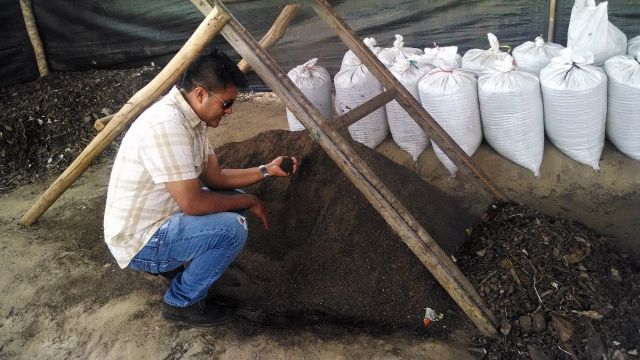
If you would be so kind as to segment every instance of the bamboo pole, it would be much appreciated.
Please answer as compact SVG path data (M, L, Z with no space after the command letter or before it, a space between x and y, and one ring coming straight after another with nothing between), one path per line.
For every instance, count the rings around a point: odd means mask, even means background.
M46 55L38 30L35 18L33 14L31 0L20 0L20 4L25 24L35 55L39 72L41 77L47 76L49 73L49 68L47 64Z
M260 41L260 44L263 48L268 49L274 45L283 37L287 27L295 15L302 5L298 4L284 6L284 8L269 30ZM204 1L192 0L192 2L206 17L211 11L212 7L208 2ZM105 117L97 120L94 125L97 131L101 131L111 119L111 117ZM251 69L250 65L243 59L238 64L238 66L243 73L248 73Z
M310 134L319 144L358 189L409 247L462 309L485 335L492 336L496 335L496 319L472 286L456 266L412 216L408 210L401 204L344 138L340 135L290 80L272 57L260 47L246 30L230 15L231 20L221 33L234 48L239 53L247 59L255 70L265 82L287 105L308 130ZM221 11L226 11L225 7L220 5Z
M65 171L57 178L20 220L23 225L31 225L57 200L62 193L72 185L97 157L142 111L170 88L184 71L220 31L230 19L228 15L219 11L217 6L203 21L188 40L162 71L147 85L136 93L120 110L106 126L91 142Z
M547 40L549 42L553 42L554 38L555 23L556 9L556 0L550 0L549 15L548 33Z

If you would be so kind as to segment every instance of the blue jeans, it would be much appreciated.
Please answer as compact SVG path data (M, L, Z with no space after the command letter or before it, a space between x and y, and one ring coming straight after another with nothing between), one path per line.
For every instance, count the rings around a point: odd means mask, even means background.
M227 212L198 216L190 216L180 212L171 216L156 232L149 241L130 262L129 268L150 273L159 273L171 271L190 261L186 269L174 277L169 288L164 295L164 301L171 306L185 307L193 304L205 298L209 288L224 272L242 249L248 234L246 217L234 212Z

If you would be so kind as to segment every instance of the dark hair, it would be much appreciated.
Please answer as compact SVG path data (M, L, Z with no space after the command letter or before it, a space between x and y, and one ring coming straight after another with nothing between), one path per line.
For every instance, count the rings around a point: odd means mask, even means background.
M221 51L214 49L211 53L207 54L201 55L189 66L181 78L179 86L186 91L190 91L197 85L205 86L210 91L222 90L231 85L241 88L247 86L247 81L244 75L239 69L234 61Z

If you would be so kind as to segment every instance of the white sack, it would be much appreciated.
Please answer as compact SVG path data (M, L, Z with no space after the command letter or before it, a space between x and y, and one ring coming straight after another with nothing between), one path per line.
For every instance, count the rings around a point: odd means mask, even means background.
M638 59L628 55L621 55L608 59L605 63L605 70L608 77L608 103L606 129L607 136L614 145L622 152L633 159L640 160L640 63Z
M421 104L434 119L464 151L467 155L472 156L478 148L482 140L482 127L480 119L480 112L477 93L477 76L472 72L460 69L455 57L458 47L452 47L456 49L450 54L448 59L440 58L436 61L440 66L430 72L420 80L418 87ZM457 167L432 140L435 153L442 164L448 169L453 177L457 173Z
M519 70L526 71L534 74L539 75L541 69L548 65L552 58L559 56L561 51L564 47L558 44L545 42L541 36L537 36L534 41L528 41L513 49L512 53Z
M492 66L500 54L507 54L499 50L499 42L495 35L489 32L487 35L490 45L490 49L486 50L480 49L471 49L466 52L462 58L462 69L473 71L478 75Z
M301 65L296 67L289 71L288 76L292 81L327 120L332 120L333 116L331 98L331 78L326 68L316 65L318 58L314 58ZM287 107L287 119L290 131L301 131L306 128L299 122L291 111Z
M395 99L385 106L389 125L392 136L398 146L409 153L414 161L417 161L418 157L429 144L429 138L421 128ZM418 81L432 68L428 67L420 68L410 61L405 59L405 61L396 63L390 70L391 72L408 91L417 99L419 98L418 89Z
M462 62L462 58L457 52L457 46L452 46L444 47L434 46L434 48L425 48L423 58L427 59L428 63L437 67L436 63L444 63L448 67L452 67L456 69L461 68ZM451 57L454 57L452 63Z
M501 155L513 162L533 172L535 176L539 176L539 169L542 161L544 150L544 130L543 107L539 80L536 75L526 72L516 70L511 56L504 54L496 62L493 68L483 73L478 80L478 92L484 136L488 143Z
M568 30L567 47L591 52L594 57L594 64L601 67L607 59L616 55L621 55L626 53L627 45L626 35L616 27L608 21L608 2L603 2L596 6L594 0L576 0L572 9Z
M604 144L606 115L607 111L607 76L603 70L592 65L594 56L588 52L582 52L576 49L566 48L561 51L561 56L556 58L540 72L540 78L544 104L545 130L550 140L565 154L576 161L593 167L596 171L600 169L598 163Z
M341 66L341 70L349 66L358 66L362 64L359 58L349 49L345 54L342 61ZM363 40L364 43L373 53L376 57L381 50L381 48L376 46L377 44L376 40L372 37L368 37Z
M378 57L381 61L387 68L391 68L396 62L403 62L413 55L422 55L423 51L416 48L404 47L403 36L396 34L396 40L395 40L392 48L384 48L378 53Z
M382 92L382 86L374 75L354 56L358 64L352 59L345 66L343 62L343 69L334 76L335 96L335 105L336 113L340 116L348 112L354 108L366 102ZM378 146L389 135L389 129L385 108L381 107L364 117L348 127L348 131L353 139L371 148ZM365 43L370 47L375 45L365 39Z
M632 56L636 58L636 59L640 59L640 36L636 36L628 41L628 45L627 54Z

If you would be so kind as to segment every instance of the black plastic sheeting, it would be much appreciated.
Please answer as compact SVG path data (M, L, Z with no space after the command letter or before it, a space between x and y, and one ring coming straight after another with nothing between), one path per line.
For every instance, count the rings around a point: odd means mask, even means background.
M37 78L39 74L34 54L25 26L20 6L18 1L6 1L4 0L0 2L2 10L0 13L0 32L2 39L0 42L0 85L29 81Z
M78 71L90 69L104 69L127 68L151 63L165 65L193 32L204 17L188 0L127 0L71 2L67 0L32 0L35 15L44 45L51 71ZM546 37L547 31L549 1L516 0L512 1L482 0L342 0L330 2L343 19L362 37L374 36L380 46L391 47L396 33L405 35L405 45L418 48L431 47L434 42L442 46L457 45L461 54L471 48L489 48L486 32L494 32L502 44L514 47L541 34ZM334 75L347 48L309 6L305 6L297 15L284 37L271 51L285 71L314 57ZM0 0L3 6L2 21L3 39L0 45L0 86L37 78L38 72L18 3L14 0ZM282 9L282 2L263 0L225 1L236 18L258 39L266 32ZM610 0L609 5L609 19L629 37L640 35L640 0ZM566 46L567 31L573 0L559 0L556 14L555 41ZM235 58L240 59L219 35L210 46L222 48ZM254 75L251 79L254 88L261 88L260 80Z

